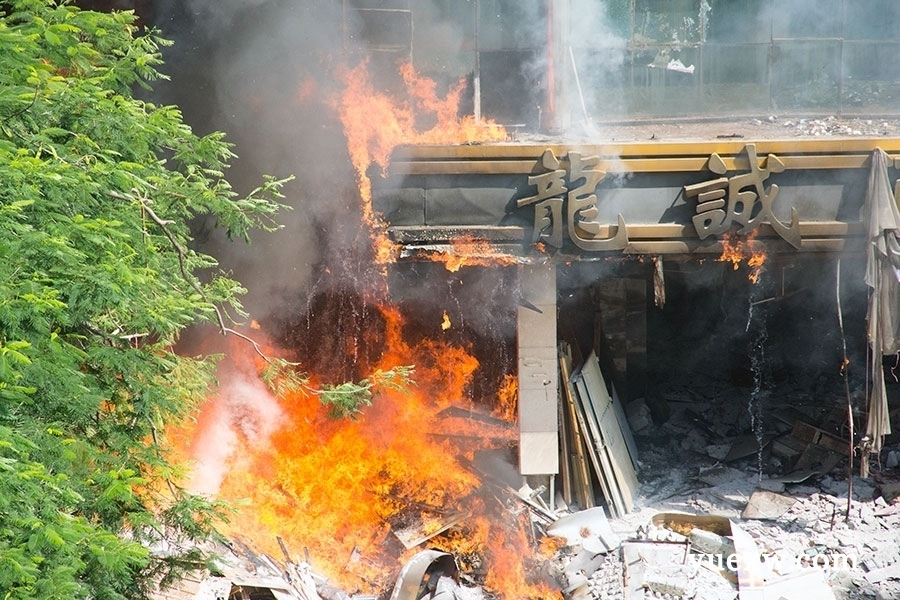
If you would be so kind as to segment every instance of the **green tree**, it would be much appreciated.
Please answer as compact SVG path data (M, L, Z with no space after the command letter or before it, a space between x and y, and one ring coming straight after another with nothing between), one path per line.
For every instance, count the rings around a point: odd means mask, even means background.
M154 582L203 565L207 559L190 542L211 537L223 507L191 495L173 484L178 474L159 452L158 433L167 421L183 418L207 392L213 376L211 360L178 356L172 349L184 327L210 321L226 333L242 315L239 299L243 289L193 244L189 225L194 218L212 218L232 236L246 238L252 229L275 229L282 181L262 177L260 187L245 196L235 193L224 174L233 155L221 133L198 137L184 122L178 108L142 102L132 91L161 77L161 37L138 29L132 12L97 13L52 0L0 1L0 599L144 599Z

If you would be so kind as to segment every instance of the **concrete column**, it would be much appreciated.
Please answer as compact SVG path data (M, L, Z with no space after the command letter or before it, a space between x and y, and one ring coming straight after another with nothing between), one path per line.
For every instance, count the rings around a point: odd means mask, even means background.
M519 396L519 466L521 475L556 474L559 468L558 417L558 391L556 269L555 265L524 265L520 272L523 300L517 309L517 340Z

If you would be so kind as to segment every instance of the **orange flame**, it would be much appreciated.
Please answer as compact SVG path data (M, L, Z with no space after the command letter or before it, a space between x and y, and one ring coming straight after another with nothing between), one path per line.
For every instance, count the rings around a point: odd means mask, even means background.
M746 260L749 268L748 278L753 284L757 283L762 272L766 259L766 255L754 241L756 230L747 236L740 236L733 234L723 236L720 241L723 248L722 254L716 260L723 262L731 262L734 270L738 270L742 262Z
M232 537L249 539L264 552L277 553L276 536L281 536L289 548L308 550L314 568L347 589L374 592L386 589L396 576L400 563L415 551L402 548L394 534L399 527L415 520L421 532L437 531L448 513L471 513L471 499L481 485L479 478L458 461L500 441L506 445L514 439L514 429L458 416L442 417L440 412L464 402L466 388L479 364L468 352L439 341L425 340L412 348L401 340L402 317L395 309L384 309L389 350L374 368L387 369L415 358L417 384L410 391L380 391L358 420L334 420L314 396L294 392L277 398L261 384L257 357L249 346L233 343L229 355L235 364L216 396L204 406L195 424L169 434L182 440L182 452L191 456L195 465L193 485L195 490L217 495L242 507L223 531ZM479 551L485 551L487 538L472 540ZM490 536L498 538L497 523L492 522Z
M504 128L490 121L479 123L471 116L458 117L458 106L464 86L464 80L452 88L445 98L438 98L435 81L418 75L409 63L401 67L401 74L409 100L399 103L395 97L377 90L369 75L366 62L340 73L344 89L336 106L346 134L350 159L357 173L363 206L363 221L371 226L378 264L392 261L397 249L384 233L385 228L372 209L372 184L368 174L369 168L374 164L386 172L394 148L403 144L450 144L503 141L508 137ZM435 123L429 129L422 131L418 125L424 115Z
M518 378L514 375L507 375L502 383L498 392L498 408L495 412L496 416L508 422L513 423L517 422L518 396Z
M496 248L489 242L485 240L480 240L467 236L461 236L450 240L450 251L431 254L429 258L436 262L443 262L447 270L451 272L457 272L464 266L508 266L516 264L516 258Z
M427 541L429 546L458 554L462 562L477 555L489 570L484 584L502 598L560 598L553 585L529 576L527 561L537 547L523 512L510 512L504 504L487 506L485 497L496 503L497 492L488 495L471 462L480 450L506 449L516 440L516 428L508 422L515 414L516 377L509 375L491 404L494 421L466 416L473 408L466 392L480 363L468 350L444 340L424 339L412 345L403 338L403 315L394 307L381 305L380 356L374 365L361 365L366 373L415 363L415 386L406 392L380 388L357 420L334 419L314 395L295 392L276 397L261 384L262 363L251 347L235 337L228 355L232 368L220 377L221 387L206 403L196 420L171 433L179 451L194 462L194 489L237 503L239 509L223 532L276 556L278 535L295 554L305 550L314 569L348 592L379 593L389 589L401 567L419 547L406 548L399 532L409 527L427 536L454 525ZM397 253L373 207L368 170L373 163L385 170L394 147L399 144L493 141L507 138L501 127L456 116L462 82L443 99L437 97L435 85L406 66L400 71L410 100L400 103L375 89L363 64L342 73L344 92L336 103L346 134L350 158L358 176L364 224L369 228L378 265L392 261ZM469 239L453 243L466 264L507 264L499 254ZM418 112L429 112L436 124L425 131L417 131ZM309 81L296 94L302 98L314 88ZM265 348L272 357L281 354L276 348ZM338 361L357 357L333 356Z
M440 416L443 410L459 405L479 362L463 350L438 341L424 340L413 348L401 340L402 317L395 309L384 309L389 349L378 368L390 368L400 358L417 360L417 385L407 393L394 391L380 392L358 421L332 419L315 397L295 393L276 398L259 381L260 360L250 347L235 341L228 355L236 364L217 395L203 408L195 424L174 432L187 442L182 451L191 455L196 464L194 488L236 503L240 509L223 531L232 538L246 540L262 551L278 555L277 536L281 536L288 548L305 549L315 569L345 589L373 593L389 589L400 567L417 549L405 550L398 542L397 529L412 523L423 534L440 530L448 513L465 514L460 526L428 541L431 547L481 557L490 563L485 585L503 598L559 598L547 582L533 583L522 560L534 543L526 538L531 529L512 513L483 514L482 483L460 460L471 461L478 450L514 441L515 429L464 417L464 411L452 419ZM507 379L501 407L494 414L506 413L514 387L512 375Z

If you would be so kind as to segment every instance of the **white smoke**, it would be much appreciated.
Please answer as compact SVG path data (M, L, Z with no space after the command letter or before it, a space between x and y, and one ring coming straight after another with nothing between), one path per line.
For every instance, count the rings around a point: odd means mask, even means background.
M238 452L242 447L266 448L271 435L276 431L283 421L283 412L275 398L258 378L237 373L229 373L218 394L206 408L211 419L202 430L194 442L192 449L193 467L188 488L195 493L213 497L218 491L225 476L242 457Z

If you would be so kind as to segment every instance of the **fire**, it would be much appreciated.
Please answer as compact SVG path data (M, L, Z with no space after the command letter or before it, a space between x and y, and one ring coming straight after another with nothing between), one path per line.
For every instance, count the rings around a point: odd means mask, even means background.
M478 451L511 444L516 436L516 427L499 419L509 412L515 390L514 377L507 378L494 417L473 418L464 391L480 363L464 349L426 338L412 347L402 340L403 315L393 308L382 308L386 329L383 339L388 350L373 368L389 369L402 359L416 358L416 385L407 391L382 390L357 420L334 419L312 394L290 393L277 397L260 383L264 364L249 344L233 339L228 355L231 362L217 395L205 405L196 421L173 433L185 444L180 450L194 459L193 489L234 502L239 508L223 533L278 556L277 535L295 552L306 551L314 568L345 590L375 593L389 588L402 565L419 548L403 548L400 534L406 527L425 537L454 525L445 533L429 539L428 546L467 556L478 556L489 563L485 586L505 598L558 598L549 584L531 582L522 558L535 543L526 538L531 529L521 515L496 500L510 491L482 481L469 465ZM264 343L267 353L278 351Z
M505 253L491 245L488 241L476 239L468 236L460 236L450 241L450 249L446 252L435 253L428 256L431 260L444 263L446 269L451 272L456 272L464 266L508 266L516 264L516 258Z
M512 375L507 375L502 383L498 392L498 409L494 412L498 417L506 421L513 423L517 422L518 390L518 380L516 376Z
M514 427L470 419L460 405L478 362L466 350L428 339L412 347L401 341L402 316L394 309L385 308L386 342L392 345L376 368L390 369L398 358L417 357L416 385L407 391L381 391L358 420L334 419L312 394L292 393L277 398L261 384L261 363L251 347L236 339L229 350L230 366L218 394L205 405L195 424L176 432L185 445L182 451L194 458L193 489L235 502L240 509L223 531L236 539L248 539L261 550L278 555L277 536L281 536L289 548L307 550L314 568L348 590L381 591L392 583L402 562L414 552L401 547L396 533L411 524L423 535L439 530L450 512L464 515L463 525L484 519L472 511L483 482L460 461L472 461L476 452L498 442L509 444L515 437ZM487 521L485 537L471 539L475 551L489 553L492 538L503 538L495 518ZM454 548L453 536L430 541L431 546Z
M527 516L516 503L502 502L510 490L485 478L474 465L479 452L507 452L518 436L515 425L516 379L508 374L494 398L484 398L491 415L478 413L467 391L480 364L467 348L446 339L409 342L403 336L404 315L385 301L376 308L383 326L364 333L382 338L364 341L383 350L371 364L360 364L353 340L340 340L347 354L330 357L332 361L353 361L361 373L388 371L400 365L415 364L414 385L405 390L380 388L356 419L335 419L312 392L288 391L275 396L262 382L265 364L245 340L233 337L217 392L210 397L195 420L170 433L174 453L193 465L191 489L235 503L238 508L223 533L277 557L279 536L296 555L308 556L313 569L347 592L381 593L389 589L403 564L422 546L415 541L424 536L428 546L454 553L487 569L485 586L502 598L559 598L553 586L529 575L527 561L537 548ZM409 98L401 103L376 89L363 64L342 73L344 91L334 105L344 126L350 158L358 176L362 220L372 236L375 264L391 263L397 254L372 206L372 186L367 173L372 164L386 170L393 148L399 144L493 141L507 139L502 127L456 116L463 82L439 99L435 85L407 65L400 71ZM511 264L513 260L474 240L457 240L452 245L462 264ZM269 356L290 356L293 351L262 343ZM302 99L315 88L308 80L296 95ZM433 125L421 132L422 112L431 117ZM256 341L265 336L264 328L248 332ZM309 386L321 385L312 372Z
M277 535L295 552L306 551L315 569L344 589L377 593L390 587L401 565L415 550L402 547L400 535L407 528L424 537L445 529L450 515L456 516L449 531L428 540L429 546L490 560L491 584L504 598L528 585L524 570L508 571L506 561L519 562L527 546L510 553L523 533L515 515L495 505L491 518L484 515L483 482L469 466L480 450L507 446L515 440L515 428L503 421L471 418L465 391L480 363L463 348L426 338L412 346L403 340L403 317L396 308L382 307L384 355L369 370L388 369L412 358L416 363L416 385L407 391L387 390L379 392L371 405L357 420L333 419L314 396L292 392L276 398L261 382L264 364L251 346L236 338L232 340L218 393L208 401L196 420L175 433L182 441L182 451L194 461L192 489L234 502L240 508L223 532L277 557ZM515 387L509 378L504 386L502 404L493 411L496 417L508 410ZM278 355L278 349L263 343L264 352Z
M350 159L357 173L362 201L362 218L372 231L377 263L382 264L392 261L397 247L386 237L385 230L372 208L372 185L367 171L373 164L386 171L393 151L398 145L433 144L451 144L504 141L508 138L505 128L492 122L476 122L473 116L458 116L458 106L465 82L461 81L449 91L445 98L439 98L434 80L419 76L409 63L401 67L400 74L406 90L407 100L399 101L393 96L377 90L368 73L367 65L364 61L354 68L345 70L340 76L344 89L335 104L346 134ZM433 125L423 131L418 124L427 118Z
M735 234L723 236L720 240L723 248L722 254L716 260L724 262L731 262L734 270L737 270L745 259L749 268L748 278L754 285L758 281L763 269L766 259L765 253L754 244L755 231L747 236L739 236Z

